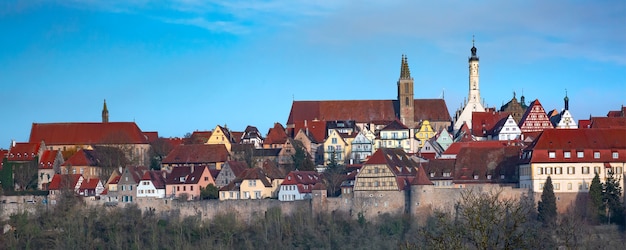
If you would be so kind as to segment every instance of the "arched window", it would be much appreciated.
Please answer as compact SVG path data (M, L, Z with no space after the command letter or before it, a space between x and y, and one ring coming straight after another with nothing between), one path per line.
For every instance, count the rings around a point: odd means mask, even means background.
M409 98L407 97L405 97L405 105L408 106L409 106Z
M405 93L409 93L409 85L407 84L405 84Z

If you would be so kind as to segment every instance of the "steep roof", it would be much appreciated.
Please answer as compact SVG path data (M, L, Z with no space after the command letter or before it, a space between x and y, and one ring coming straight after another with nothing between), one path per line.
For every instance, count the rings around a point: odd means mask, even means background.
M396 119L381 129L381 131L385 131L402 130L406 130L409 128L403 124L398 120Z
M300 193L310 193L313 189L316 184L322 181L319 174L314 171L299 171L295 170L297 171L292 171L288 173L285 179L281 185L296 185Z
M149 131L147 132L143 132L144 135L149 143L151 143L155 141L159 138L158 133L157 131Z
M146 171L143 176L141 180L150 180L157 189L165 189L166 182L162 171L154 170L150 170L152 171Z
M73 189L76 185L82 176L83 175L77 174L55 174L52 179L48 187L48 190L59 190L63 188Z
M191 173L191 167L174 167L171 172L167 175L166 182L167 185L171 185L184 184L187 176ZM180 178L183 177L183 179Z
M279 123L275 123L273 128L270 128L266 137L263 143L267 145L272 144L281 144L281 145L285 143L288 137L285 131L285 128Z
M35 157L39 156L39 152L41 147L41 141L36 142L20 143L15 143L9 150L7 158L8 161L32 161Z
M240 176L246 169L248 169L247 163L244 161L227 161L229 162L224 163L228 165L235 176L236 177Z
M509 112L472 112L472 135L480 137L485 137L494 133L494 129L496 128L498 124L504 121L508 118Z
M98 161L93 150L81 149L80 149L69 158L63 164L63 166L96 166L98 165Z
M552 124L547 115L543 107L537 98L536 100L531 103L522 117L519 123L519 126L522 132L532 132L541 131L545 129L549 129L553 128Z
M207 163L224 162L228 160L229 156L228 150L226 149L225 145L221 144L192 144L188 145L182 144L174 148L163 160L163 164L172 164L193 163L200 164Z
M297 131L303 130L306 135L307 132L312 141L318 143L323 142L326 137L326 121L320 120L313 120L309 121L305 120L306 121L297 121L295 122L293 131L291 132L294 136L299 132Z
M43 140L48 145L82 145L105 144L148 144L147 138L134 122L109 122L107 123L34 123L33 122L29 142L39 142Z
M86 179L82 182L80 188L79 186L79 190L94 189L96 189L100 181L98 178L88 178L90 179Z
M270 179L265 172L260 168L251 168L245 170L241 178L237 178L235 181L239 181L237 179L240 179L239 182L242 180L260 180L266 188L267 187L271 187L272 185L270 181Z
M40 169L52 169L55 161L60 152L59 150L45 150L39 160L40 163L39 166Z
M410 159L406 153L402 149L396 148L379 148L364 164L364 165L379 164L383 164L388 166L392 173L397 176L415 176L418 171L418 163Z
M455 183L475 183L506 182L514 182L517 165L522 148L522 146L511 146L501 145L497 147L482 147L478 144L470 144L461 149L458 155L455 163L454 180ZM502 176L506 177L504 179L500 178Z
M394 120L397 118L396 114L399 114L399 104L397 100L331 100L329 101L293 101L287 124L294 124L297 122L317 120L324 120L328 121L335 120L354 120L358 123L365 123L380 120ZM450 116L444 99L414 99L414 117L415 121L425 120L436 121L450 121Z

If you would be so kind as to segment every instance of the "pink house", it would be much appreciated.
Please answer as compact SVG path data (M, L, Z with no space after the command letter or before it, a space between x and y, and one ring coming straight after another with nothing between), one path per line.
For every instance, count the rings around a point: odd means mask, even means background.
M187 167L174 167L168 176L166 182L166 197L172 197L170 198L178 197L182 194L186 194L189 201L190 200L199 199L200 197L201 188L204 188L210 184L215 185L215 181L208 167L206 166L189 166Z

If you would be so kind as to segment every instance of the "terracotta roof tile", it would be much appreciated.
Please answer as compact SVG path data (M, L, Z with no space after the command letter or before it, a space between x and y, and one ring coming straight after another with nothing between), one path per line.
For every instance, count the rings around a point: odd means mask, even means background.
M270 128L264 142L265 145L277 144L281 145L285 143L288 137L285 128L279 123L275 123L273 128Z
M184 145L184 144L176 147L162 160L163 164L182 164L186 163L205 164L220 162L226 162L229 158L229 153L224 144L198 144Z
M48 187L49 190L59 190L63 188L73 189L76 185L82 176L79 174L55 174L52 179Z
M626 117L591 117L590 122L591 128L626 128Z
M39 160L39 168L42 169L52 169L56 160L60 153L60 151L58 150L45 150Z
M134 122L111 122L107 123L33 123L29 141L34 142L44 141L48 145L82 145L105 144L147 144L148 141L146 137Z
M8 153L7 160L12 161L31 161L35 159L35 157L39 156L39 152L41 149L41 141L37 142L21 143L15 143L15 145L10 148Z
M337 100L333 101L293 101L287 124L294 124L301 121L324 120L328 121L335 120L354 120L358 123L365 123L380 120L390 121L397 118L396 114L399 114L399 106L397 100ZM450 116L444 99L414 99L414 117L415 121L425 120L436 121L450 121Z
M582 161L587 162L626 162L626 128L612 128L610 129L547 129L531 144L527 147L526 151L532 151L531 158L523 158L521 162L578 162ZM583 152L583 158L577 158L577 152ZM566 158L564 152L570 152L570 157ZM618 158L613 158L613 152L617 152ZM595 151L601 155L597 158L594 155ZM554 157L550 157L549 152L554 152Z

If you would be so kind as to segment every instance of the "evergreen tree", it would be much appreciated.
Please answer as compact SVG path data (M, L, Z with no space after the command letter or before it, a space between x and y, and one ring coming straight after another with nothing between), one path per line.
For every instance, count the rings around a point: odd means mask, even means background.
M292 155L292 159L294 164L294 168L299 170L302 171L313 171L315 170L315 166L312 160L311 159L310 155L300 141L295 141L294 139L294 142L293 146L295 150L294 155Z
M550 176L548 176L543 188L541 199L538 204L538 219L543 222L545 226L551 226L555 225L557 216L556 199L553 189L553 185Z
M605 212L605 218L608 224L615 223L620 225L624 225L624 207L622 203L622 193L621 188L619 184L619 180L615 178L613 171L607 171L607 177L606 181L604 185L603 194L603 200Z
M590 211L591 209L591 215L594 220L600 218L604 214L603 203L603 186L600 180L599 175L597 172L592 180L591 185L589 190L589 194L591 202Z

